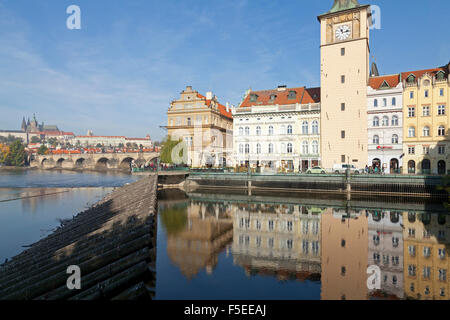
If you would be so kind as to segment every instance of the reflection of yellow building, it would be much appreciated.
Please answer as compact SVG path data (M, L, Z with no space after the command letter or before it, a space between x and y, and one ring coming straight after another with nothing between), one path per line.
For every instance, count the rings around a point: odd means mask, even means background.
M449 72L450 64L444 67L426 70L407 72L402 73L402 78L404 83L403 110L403 147L404 151L403 168L403 173L444 174L450 171L450 161L448 157L450 150L450 140L448 132L450 121L450 80L448 76Z
M410 213L404 213L403 219L404 225L404 276L405 292L408 297L422 299L449 300L449 282L448 278L449 266L449 259L448 254L450 246L450 238L448 232L450 226L448 214L417 214L412 212Z
M320 211L298 205L266 204L238 204L233 215L233 245L232 250L235 263L244 266L247 273L269 274L276 276L281 280L294 279L300 280L311 279L318 279L320 275Z
M167 249L168 255L174 264L178 266L183 274L189 279L199 273L201 269L205 268L207 273L211 273L217 263L219 253L231 242L232 236L232 221L228 217L223 207L216 203L212 204L203 203L199 204L191 202L187 209L187 225L184 230L174 235L168 235L167 244Z
M221 166L232 159L226 159L226 154L227 150L232 151L232 135L233 123L231 110L232 109L219 103L217 97L211 92L206 93L206 97L193 90L191 86L187 86L185 90L181 92L180 99L172 101L168 113L168 134L174 140L182 139L187 144L189 152L186 160L188 165L196 167L207 166Z
M337 212L333 209L328 209L321 217L322 227L322 300L363 300L367 299L368 289L366 284L367 280L368 254L368 220L365 214L350 217L346 217L345 213Z

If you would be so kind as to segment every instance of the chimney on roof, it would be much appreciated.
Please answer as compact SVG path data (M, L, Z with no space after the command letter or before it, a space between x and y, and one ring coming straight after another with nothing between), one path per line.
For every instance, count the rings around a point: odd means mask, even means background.
M212 100L213 98L213 92L210 91L206 93L206 99L208 100Z
M192 91L192 86L186 86L186 90L184 90L189 92Z
M287 87L286 85L279 85L278 87L278 91L285 91Z

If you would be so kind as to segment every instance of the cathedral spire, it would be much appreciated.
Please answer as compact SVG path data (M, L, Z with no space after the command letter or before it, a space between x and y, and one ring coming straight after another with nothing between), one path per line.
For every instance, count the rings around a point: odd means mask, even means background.
M23 119L21 127L22 131L26 131L27 125L26 124L25 117L23 117Z

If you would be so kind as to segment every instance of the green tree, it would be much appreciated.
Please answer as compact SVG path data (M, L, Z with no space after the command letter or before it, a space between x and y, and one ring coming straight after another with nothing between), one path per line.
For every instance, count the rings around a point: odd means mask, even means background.
M119 143L118 147L122 149L124 148L124 144L123 143Z
M103 145L99 143L95 146L98 148L101 148L102 146Z
M176 140L172 140L170 136L168 136L164 142L162 144L160 159L161 162L164 163L173 164L174 162L172 158L172 152L175 147L180 143L182 143L181 139L177 141ZM179 156L183 158L183 150L181 150Z
M11 144L10 148L10 152L6 158L5 164L11 166L21 167L25 165L25 161L26 157L25 149L21 141L22 140L17 140Z
M44 145L42 144L39 148L37 152L39 156L40 155L44 155L47 154L48 150L48 148Z
M182 231L186 228L187 222L187 207L185 206L182 207L178 206L176 207L168 208L162 211L161 216L161 220L164 227L168 235L174 235Z
M49 140L48 138L48 143L52 146L56 146L58 141L57 140L56 138L50 138Z

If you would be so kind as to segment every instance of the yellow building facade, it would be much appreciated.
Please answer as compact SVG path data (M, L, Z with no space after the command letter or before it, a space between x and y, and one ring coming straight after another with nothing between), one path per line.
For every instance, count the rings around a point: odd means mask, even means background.
M404 89L403 98L403 149L404 153L403 166L403 174L446 174L450 172L450 139L448 130L450 121L450 114L448 109L450 105L450 90L449 66L432 69L408 72L402 73Z
M428 300L450 300L449 289L450 289L448 275L450 264L450 260L448 254L450 247L450 239L448 231L450 225L448 215L444 213L440 214L420 213L411 212L403 214L404 232L403 238L404 250L404 279L405 293L407 297L415 299Z
M204 96L194 90L191 86L187 86L185 90L182 91L179 99L172 101L168 110L168 123L167 127L168 133L172 140L177 140L181 139L185 144L187 151L187 156L181 161L192 167L218 167L225 166L231 162L232 143L233 135L233 124L231 107L220 104L216 96L210 91ZM176 159L171 159L176 163Z
M336 0L332 9L328 12L318 17L321 24L321 150L322 166L327 169L331 169L335 165L346 163L350 163L359 168L366 167L368 156L367 133L367 88L369 73L369 18L371 14L369 5L361 5L355 0L348 1Z

